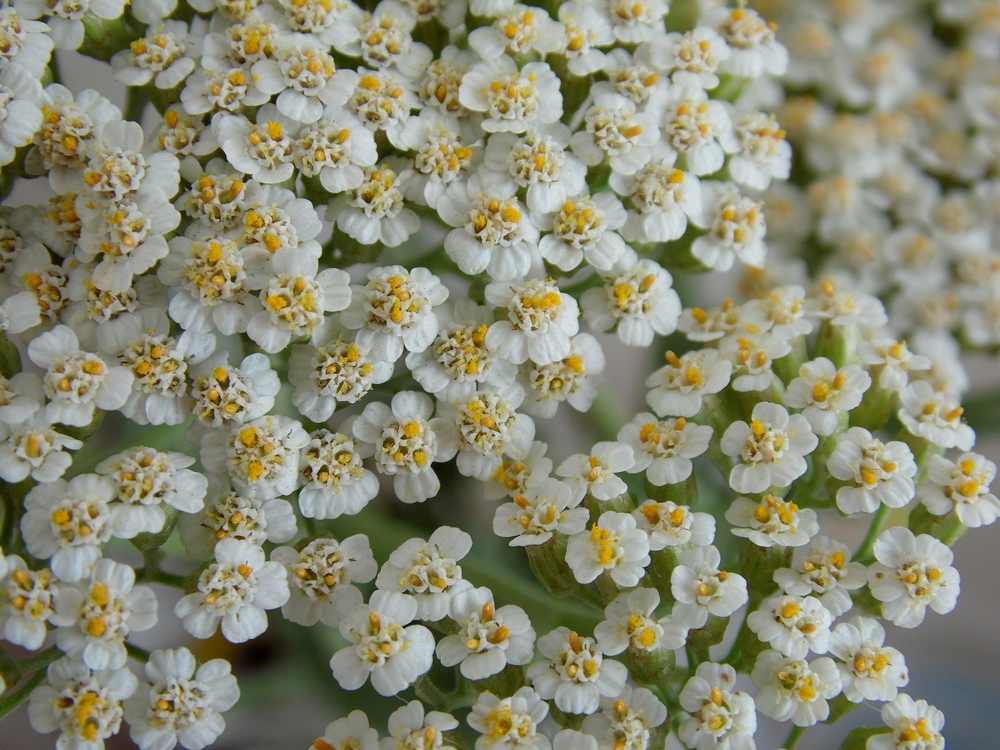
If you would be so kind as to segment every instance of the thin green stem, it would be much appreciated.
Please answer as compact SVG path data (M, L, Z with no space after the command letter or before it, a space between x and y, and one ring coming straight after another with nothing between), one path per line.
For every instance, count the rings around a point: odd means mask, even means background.
M883 530L888 519L890 510L888 506L882 504L873 517L871 525L867 534L861 545L853 557L854 561L867 564L868 559L871 555L873 547L879 535Z
M53 646L46 650L25 658L17 662L17 666L22 676L30 672L40 668L45 667L62 656L62 652L57 647Z
M141 118L149 102L149 97L144 88L140 86L132 86L127 88L126 93L125 111L124 116L125 120L136 122L141 124Z
M136 582L141 583L157 583L181 589L186 588L186 577L176 574L172 574L155 567L145 567L137 571L136 576Z
M42 683L46 677L46 670L39 670L27 681L23 685L0 700L0 719L17 709L30 695L32 691Z
M797 726L792 728L783 745L783 750L794 750L802 736L804 735L806 728Z
M148 662L150 656L150 652L133 644L126 642L125 645L126 650L129 656L144 663Z

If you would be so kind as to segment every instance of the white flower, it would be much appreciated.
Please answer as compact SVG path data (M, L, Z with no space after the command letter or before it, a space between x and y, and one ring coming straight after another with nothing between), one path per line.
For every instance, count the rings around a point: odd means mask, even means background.
M174 614L183 620L184 628L196 638L204 639L213 635L221 623L223 636L232 643L241 643L256 638L267 629L266 609L275 609L282 606L289 598L289 590L284 566L279 562L265 562L264 553L260 547L248 541L227 538L221 540L215 548L215 560L200 574L196 592L182 597L175 607Z
M563 114L559 79L545 62L528 62L519 70L514 60L505 54L495 58L477 63L463 77L459 92L459 102L470 110L487 114L481 125L486 132L524 132L533 125L547 124L557 121Z
M176 743L189 750L198 750L213 743L226 727L221 714L234 706L240 695L236 679L231 673L230 664L224 659L213 659L198 666L195 658L187 648L173 649L159 649L152 652L144 669L146 678L152 684L146 684L124 703L124 716L130 727L131 738L143 750L157 750L174 747Z
M476 750L518 750L525 748L536 750L551 750L551 744L546 736L538 732L538 727L548 714L549 706L531 687L521 687L512 696L502 699L489 692L481 693L473 706L467 721L474 730L480 733L475 746Z
M660 133L654 116L639 110L634 102L621 94L610 92L597 92L593 103L587 110L584 117L584 128L573 135L569 142L574 154L588 166L595 166L607 161L614 174L632 175L649 161L654 144L659 140Z
M604 191L592 196L570 197L554 214L533 217L540 230L552 232L541 239L539 250L543 258L564 271L572 271L584 261L598 270L609 271L626 252L627 247L621 236L614 231L621 228L626 223L627 215L619 199L611 191Z
M835 433L842 415L860 405L864 392L871 386L871 377L859 365L849 364L839 369L827 358L821 357L800 366L799 376L790 382L784 398L786 406L803 409L803 414L817 435L827 436Z
M377 730L369 726L369 719L363 710L354 710L349 714L329 724L322 738L317 739L310 747L315 748L331 748L345 750L379 750L379 740Z
M707 623L710 614L719 617L729 617L748 601L747 580L738 574L719 570L721 555L716 547L709 545L681 551L677 557L678 564L671 573L671 593L676 602L671 616L691 629L701 628Z
M586 188L586 166L573 154L566 151L571 135L569 128L558 122L530 128L523 135L501 132L490 135L483 155L484 166L490 170L511 177L520 188L527 188L526 203L532 212L547 213L555 211L572 196L582 193Z
M805 545L820 530L816 511L809 509L802 509L793 502L767 494L759 502L745 496L736 498L726 512L726 520L733 524L732 533L737 536L747 538L759 547L797 547Z
M603 699L601 713L588 716L584 722L584 729L598 738L601 750L606 750L620 745L626 750L645 750L655 746L653 739L656 731L667 719L667 709L653 693L645 688L637 688L625 684L620 695L616 699L607 698ZM571 750L577 746L571 745L567 750Z
M21 532L28 551L38 559L51 559L50 566L55 575L65 582L78 581L88 575L92 566L101 558L101 548L111 537L113 530L109 503L117 497L116 483L109 477L101 477L94 474L81 474L68 481L58 479L35 486L25 497L24 504L26 512L21 521Z
M485 339L489 325L494 320L492 310L485 306L479 306L470 300L462 299L455 302L454 306L443 305L435 311L441 327L433 344L422 351L408 353L405 362L414 378L427 393L434 395L442 402L462 402L471 399L477 390L498 391L511 384L516 376L516 367L506 360L497 356L486 347Z
M697 547L711 544L714 540L716 525L714 516L708 513L692 512L690 507L676 504L671 501L659 502L648 500L632 513L637 518L638 526L650 535L650 551L658 551L668 547L676 547L690 544Z
M87 145L107 122L121 119L121 110L93 89L84 89L75 95L60 84L54 83L44 88L40 105L48 110L40 129L35 135L33 148L26 159L26 164L32 164L39 173L48 172L50 186L58 194L79 190L82 185L82 175Z
M451 602L450 615L459 628L456 634L446 636L437 644L436 653L442 665L448 668L459 664L462 675L469 679L480 680L500 672L508 665L524 665L530 662L534 654L535 632L528 617L520 607L513 605L495 608L493 593L487 588L470 588L456 593Z
M162 151L155 151L147 156L142 155L144 137L142 129L138 123L119 120L114 120L104 124L99 130L95 130L96 136L85 143L85 150L88 162L83 174L83 180L93 196L106 200L116 202L152 191L159 191L165 198L171 198L177 194L179 183L179 161L173 154Z
M134 277L147 271L168 254L170 248L164 235L176 229L181 219L180 214L161 191L156 189L142 190L119 201L100 201L87 208L78 206L81 223L79 241L74 252L75 258L88 263L100 258L90 273L90 280L97 289L115 294L127 294L133 287Z
M924 534L917 536L904 527L893 527L881 533L875 543L873 551L877 562L869 570L869 584L873 597L882 603L882 615L900 627L911 628L918 626L923 620L928 606L936 612L946 614L954 609L960 589L960 575L951 565L954 556L951 549L930 535Z
M489 326L485 341L487 348L503 358L520 365L529 358L537 365L545 365L570 356L571 339L579 330L577 302L573 297L560 291L552 279L530 279L526 281L514 281L509 284L494 282L486 287L486 299L497 308L506 308L506 320L500 320Z
M514 459L523 459L529 452L535 433L535 426L531 417L516 412L524 396L523 388L515 384L507 387L498 392L477 392L464 404L460 402L452 406L441 404L443 415L451 415L455 426L453 432L458 444L457 468L461 474L483 481L489 480L502 466L504 455Z
M330 267L313 276L316 265L315 257L302 252L286 251L275 255L272 260L272 269L275 274L260 293L260 301L263 309L251 318L246 329L246 334L266 352L275 353L284 350L293 338L311 337L326 313L339 311L347 308L351 298L350 278L345 270Z
M533 256L537 250L539 231L523 209L517 197L518 185L505 174L489 171L476 172L467 182L455 181L438 200L437 209L443 221L454 228L445 239L445 251L464 273L474 275L486 271L492 280L507 282L527 275L531 268Z
M901 408L898 413L898 417L912 434L944 448L958 448L964 451L970 450L975 442L975 431L961 419L963 411L956 396L950 393L935 391L929 382L919 381L907 386L900 395Z
M288 380L296 387L291 400L303 416L317 422L324 422L332 416L339 402L350 404L358 402L367 395L375 384L383 383L391 377L394 364L372 358L369 354L369 346L358 345L353 336L331 319L326 319L318 325L313 335L311 345L293 347L288 366Z
M42 646L47 634L46 625L54 613L54 603L58 590L49 568L42 568L36 571L28 569L23 559L15 555L0 558L0 565L8 571L0 579L0 622L3 626L3 638L11 643L30 650L37 650Z
M48 421L81 427L91 423L95 409L116 410L125 405L134 377L128 369L118 366L109 366L98 355L80 350L76 334L68 326L59 325L34 338L28 346L28 354L33 363L47 370L43 378L44 390L50 401L44 410Z
M704 176L718 172L724 164L726 155L738 152L741 148L728 112L724 103L710 99L704 89L673 86L661 97L651 103L650 107L661 119L664 142L681 157L686 170L697 176ZM707 182L704 187L716 184Z
M946 515L954 509L959 519L965 526L976 528L993 523L1000 514L1000 501L990 490L990 485L996 475L996 464L977 453L964 453L954 462L942 456L931 456L927 466L928 481L918 490L918 497L933 515Z
M910 370L919 371L930 369L931 360L925 356L912 354L905 343L887 338L877 338L870 341L864 341L859 344L859 355L863 363L871 367L873 376L877 376L879 387L892 391L903 391L908 383L908 374Z
M500 469L483 486L484 496L489 500L498 500L502 498L514 496L530 487L536 487L551 476L553 461L545 455L548 444L535 440L528 454L522 461L505 458Z
M235 487L243 494L252 499L267 500L293 492L299 485L299 464L300 452L309 442L310 438L299 422L283 416L265 416L232 428L229 432L219 431L209 433L202 439L201 458L207 470L220 473L228 473Z
M809 334L814 328L813 322L806 316L806 292L802 286L795 284L788 284L769 290L765 297L749 303L745 308L748 312L755 307L757 312L762 314L772 334L780 338L792 339L797 336ZM771 198L769 192L768 196L769 206Z
M591 714L598 710L601 696L616 697L620 694L628 675L626 667L618 662L604 659L602 650L592 638L582 637L565 627L560 627L538 639L537 648L546 659L533 664L527 669L527 674L539 696L553 701L561 711L572 714Z
M0 421L10 426L21 424L37 412L46 399L41 380L35 373L20 372L15 374L9 379L0 375Z
M732 423L721 438L721 449L724 454L740 461L734 465L729 477L730 486L739 493L763 493L771 486L786 487L806 471L807 465L804 456L816 448L818 441L805 418L798 414L789 416L783 406L763 401L754 407L750 424L740 421Z
M788 67L788 50L776 40L774 29L754 10L745 8L730 9L720 6L709 10L701 19L700 23L715 28L731 49L732 54L720 64L720 72L742 77L757 78L766 73L776 76L783 75Z
M190 32L187 22L178 20L164 20L149 26L144 37L132 42L128 48L116 52L111 59L115 79L127 86L146 86L152 81L156 89L169 90L179 87L183 82L197 67L195 60L200 49L200 39Z
M634 587L645 574L645 569L650 563L647 533L636 527L636 519L629 514L608 511L603 513L589 531L581 531L569 538L566 554L566 561L578 582L586 584L595 580L605 571L620 588Z
M382 696L396 695L429 670L433 662L434 638L428 629L420 625L409 625L416 615L417 603L413 597L390 591L375 591L368 605L359 605L341 621L339 628L342 635L351 644L335 653L330 662L334 677L344 690L357 690L371 677L372 686Z
M170 253L158 266L156 276L168 288L180 288L179 292L172 297L168 308L170 315L185 330L194 333L209 333L214 327L226 335L245 332L253 312L249 288L251 277L263 272L268 256L267 251L261 248L241 248L238 242L219 235L209 234L197 240L179 236L170 240Z
M448 615L454 598L458 593L471 589L471 584L463 579L458 561L465 557L472 548L472 537L465 532L450 526L441 526L434 531L427 541L419 538L410 539L393 551L379 573L376 583L377 589L408 594L416 604L416 619L435 623Z
M76 50L84 41L85 29L83 18L85 14L95 16L100 19L111 20L119 18L123 13L125 4L124 0L80 0L76 2L70 2L66 0L49 3L41 0L18 0L16 7L26 17L32 19L46 17L55 47L62 50Z
M685 33L668 33L661 44L652 39L648 44L648 52L653 64L667 72L673 84L685 87L712 90L719 85L720 79L716 73L721 62L731 57L732 51L721 37L710 27L699 25Z
M452 432L453 428L447 420L431 417L434 407L428 395L414 391L403 391L394 395L390 406L377 402L369 403L352 427L354 437L375 455L376 468L381 473L394 477L394 490L398 499L408 503L422 502L438 493L441 485L432 463L446 461L454 457L458 447Z
M218 541L225 538L243 539L261 547L266 540L275 543L284 543L294 537L297 531L296 518L291 505L287 500L277 498L265 500L249 498L228 490L228 483L219 496L206 504L203 512L182 515L178 523L178 529L185 548L190 555L203 558L210 557Z
M681 311L680 299L672 287L672 275L652 260L645 258L636 262L636 255L632 252L624 255L604 278L604 285L586 290L581 298L584 319L591 328L598 331L606 331L616 326L619 339L628 346L649 347L656 334L667 335L676 330Z
M729 384L732 368L731 361L722 358L717 349L701 349L684 353L679 357L671 351L666 352L667 365L653 372L646 380L646 386L652 389L647 394L646 401L659 416L674 415L687 418L695 416L702 408L703 396L718 393Z
M134 586L135 573L132 567L103 558L94 566L89 578L75 585L60 586L54 602L55 614L49 619L56 627L56 644L67 656L80 659L92 670L114 670L125 666L126 658L125 641L131 633L147 630L155 625L157 618L157 600L151 588L144 586Z
M486 61L507 53L515 56L539 53L542 57L554 52L561 46L563 30L560 25L552 20L543 8L515 3L511 9L503 13L489 26L480 26L469 33L469 47L474 50Z
M251 70L254 84L259 90L270 96L277 94L276 107L283 115L297 122L308 124L320 120L325 105L340 107L347 101L344 84L352 85L358 81L358 74L349 70L337 71L332 57L323 49L322 45L304 36L299 39L279 38L276 52L273 57L255 62Z
M846 514L875 512L882 504L892 508L904 507L914 496L914 479L917 469L912 452L906 444L900 441L882 442L865 429L858 427L853 427L838 437L837 445L827 462L827 467L832 477L848 484L838 489L836 495L837 507Z
M530 414L545 419L550 419L555 415L560 404L565 401L576 410L583 412L589 410L597 396L603 380L603 374L606 364L604 352L598 340L589 333L579 333L572 337L568 356L542 366L530 360L520 367L521 381L526 384L527 397L522 409Z
M618 41L626 45L649 41L662 27L664 18L668 12L669 6L667 0L642 0L638 2L629 2L629 0L608 0L606 4L608 14Z
M58 730L61 732L55 746L69 750L104 750L104 741L119 731L123 714L121 703L135 692L138 682L134 675L127 669L92 671L81 661L66 656L48 666L46 682L31 693L27 716L33 730L44 735Z
M637 415L619 431L618 441L632 448L635 456L635 462L628 473L644 473L652 485L659 486L682 483L690 477L693 469L692 459L703 454L708 450L713 428L709 426L695 424L682 417L660 421L652 413L644 412Z
M8 5L0 9L0 34L5 40L4 48L0 55L0 69L7 69L15 63L37 79L41 78L51 57L53 46L49 27L46 23L27 19L12 6Z
M312 433L310 441L303 449L300 455L299 464L302 486L298 498L299 511L305 518L315 518L320 520L359 513L378 493L379 488L377 476L362 465L361 449L352 438L340 433L333 433L323 429Z
M884 306L879 299L871 295L856 291L845 291L828 279L819 284L819 292L807 299L807 311L809 315L816 317L834 327L857 325L864 331L874 331L886 325L888 321Z
M347 111L328 112L318 122L302 128L296 140L294 158L295 164L304 178L318 178L323 189L332 194L358 189L364 180L365 168L372 167L378 160L378 152L372 132L359 120Z
M821 657L810 662L800 659L792 659L774 650L766 650L757 659L751 677L759 690L755 698L756 705L759 711L777 721L790 721L798 727L812 726L828 718L830 710L828 700L841 693L841 677L833 660L828 657Z
M378 242L387 247L396 247L420 229L421 219L405 204L401 176L407 166L407 162L397 157L389 157L380 164L365 167L361 182L355 187L347 190L330 203L326 218L336 221L337 228L362 245L372 245Z
M16 483L30 477L40 482L50 482L62 476L72 463L72 457L67 451L77 450L84 444L80 441L53 430L49 422L39 411L23 423L10 426L0 422L0 478L9 483Z
M349 44L345 39L335 40L334 44L337 51L350 57L360 57L363 65L376 70L392 66L402 74L410 78L418 78L433 57L431 50L426 45L413 41L412 34L418 19L409 6L396 0L382 0L370 13L366 13L357 23L358 33L357 38L352 34Z
M772 597L765 601L761 608L748 615L747 622L749 628L758 638L786 656L795 659L804 659L810 650L818 654L826 653L830 643L830 627L832 616L819 600L812 596L783 595Z
M283 115L274 104L267 103L258 110L253 123L242 114L234 115L223 114L212 121L212 128L229 163L232 167L264 184L281 183L290 179L294 173L295 138L299 125L295 119Z
M279 375L271 368L269 358L264 353L256 353L246 356L237 367L226 364L228 354L225 350L218 352L193 370L193 380L191 384L191 395L194 401L193 411L200 426L207 428L226 429L260 418L271 410L280 387Z
M608 501L627 492L627 484L616 474L632 469L635 459L632 448L619 442L599 442L594 445L590 455L575 454L567 458L556 470L557 475L565 478L575 489L575 494L581 501L588 494L601 501Z
M595 627L595 638L605 654L616 655L630 649L638 653L683 647L687 632L664 627L666 621L657 619L653 615L660 603L660 596L657 590L649 588L637 588L619 594L604 610L605 619Z
M553 478L546 478L532 486L524 482L513 497L513 501L501 505L496 511L493 523L494 533L503 538L511 538L510 546L530 546L544 544L557 532L566 535L573 535L583 531L590 515L586 508L576 507L579 503L574 501L572 489L565 483Z
M909 678L903 654L895 648L884 646L885 630L875 619L855 615L850 621L838 624L832 631L830 653L837 658L845 697L853 703L860 703L866 700L879 701L890 701L896 698L898 689L908 684Z
M188 513L196 513L202 509L209 481L202 475L187 468L194 463L194 459L181 453L159 451L141 446L121 452L101 462L95 469L96 473L110 475L118 485L118 499L123 504L111 506L111 515L115 536L129 540L139 533L155 534L162 530L166 515L161 505L166 505Z
M660 96L667 85L653 65L650 52L651 44L642 43L636 49L634 55L629 53L627 49L621 47L610 49L606 54L604 72L609 81L595 84L594 94L611 91L623 95L636 104L645 109L654 95ZM658 35L657 40L662 40L662 36Z
M755 190L766 190L773 180L788 180L791 167L791 147L785 139L785 131L780 129L774 115L752 111L734 115L735 134L740 144L740 150L730 158L728 166L729 173L734 181L742 186Z
M363 603L363 596L353 583L367 583L375 577L378 568L365 534L356 534L339 542L335 539L323 537L311 541L299 550L292 547L279 547L272 552L271 559L284 565L288 573L290 597L282 607L282 615L290 621L307 627L320 622L330 627L337 627L345 615Z
M821 536L812 539L805 558L797 568L780 568L773 574L773 579L785 593L801 596L816 596L835 619L853 607L850 591L863 587L867 581L867 570L863 564L850 561L850 552L847 546L833 539Z
M922 750L945 750L945 739L941 733L945 722L943 713L923 700L914 701L909 695L902 693L881 708L882 721L890 728L890 732L873 736L868 741L867 750L908 750L913 747Z
M372 132L384 132L392 146L400 150L409 150L415 146L415 131L408 125L412 110L420 108L420 101L414 91L414 83L408 78L399 75L391 69L374 71L360 66L356 72L340 70L334 80L334 88L340 98L347 97L347 109Z
M653 146L652 156L631 175L626 176L616 172L611 175L609 182L613 189L630 200L627 220L620 233L626 240L637 243L668 242L681 238L688 229L689 223L702 215L703 209L701 183L696 176L675 167L676 155L660 142Z
M426 712L420 701L412 701L391 714L388 721L389 736L381 740L379 747L383 750L455 750L452 745L446 743L443 733L458 728L458 721L450 714L437 711Z
M356 337L358 344L369 348L369 354L373 359L394 362L405 350L420 353L434 341L439 325L433 308L443 303L448 297L448 291L437 277L421 266L408 271L404 266L375 267L367 276L369 282L364 286L353 286L351 305L341 313L341 323L350 330L360 330Z
M413 131L412 137L415 153L413 168L401 175L405 197L419 204L436 208L441 197L450 184L466 178L479 156L479 144L467 136L467 131L458 120L435 109L426 108L406 126Z
M753 697L736 690L736 672L730 665L704 662L699 664L695 673L685 684L679 696L680 705L689 714L681 723L678 729L678 737L689 747L699 750L754 750L753 736L757 728L757 718Z
M712 181L703 181L701 185L703 200L701 214L692 218L693 223L709 230L708 234L697 237L691 247L691 254L706 266L717 271L725 271L731 268L736 259L752 267L763 267L767 252L764 240L767 228L763 208L763 203L743 195L733 183Z
M563 42L558 51L568 59L567 67L573 75L582 77L590 75L602 69L605 63L605 53L599 48L611 46L614 41L614 32L607 16L600 11L597 7L584 2L561 2L558 9L558 18L565 30Z
M16 149L24 147L31 143L35 133L42 124L42 111L38 105L41 99L41 87L36 79L18 64L5 66L0 72L0 166L5 166L13 161L16 154Z

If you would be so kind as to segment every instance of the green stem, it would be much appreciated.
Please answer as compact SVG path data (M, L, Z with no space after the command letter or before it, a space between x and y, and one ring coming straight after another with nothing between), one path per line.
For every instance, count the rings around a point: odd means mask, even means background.
M17 709L29 696L35 688L43 682L47 675L45 670L39 670L26 682L19 688L0 700L0 719Z
M784 750L794 750L800 739L804 735L806 728L797 726L792 728L783 745Z
M187 577L169 573L155 567L144 567L136 572L136 583L157 583L185 590Z
M144 663L147 663L150 657L150 652L133 644L126 642L124 645L129 656Z
M149 102L149 97L146 92L145 88L137 86L127 87L124 117L125 121L133 121L141 124L141 118Z
M19 671L22 676L37 669L45 667L62 656L62 652L57 647L53 646L46 650L25 658L17 662L17 666Z
M861 562L868 564L873 547L879 535L884 528L888 518L890 510L888 506L882 504L875 514L868 532L865 538L852 559L856 562Z

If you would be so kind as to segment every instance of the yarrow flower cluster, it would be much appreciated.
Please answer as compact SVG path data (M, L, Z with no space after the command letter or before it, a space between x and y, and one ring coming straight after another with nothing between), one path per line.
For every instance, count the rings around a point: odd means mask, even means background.
M32 654L0 657L0 713L27 701L29 724L64 749L97 750L122 731L142 750L203 749L221 737L241 689L219 646L269 638L292 665L326 670L342 707L365 685L395 708L384 728L359 709L316 729L312 750L659 750L755 750L758 714L795 725L785 746L864 701L881 702L885 727L869 729L868 750L944 746L940 711L907 695L908 665L881 622L911 628L954 609L961 584L950 545L1000 517L995 464L979 452L960 400L968 384L956 354L1000 345L1000 117L995 70L1000 33L986 2L933 2L934 23L920 23L918 5L821 2L410 0L0 0L0 636ZM615 359L650 350L663 358L642 377L648 410L618 415ZM127 91L124 112L93 87L73 92L60 82L60 62L95 57ZM738 294L714 306L692 277L739 267ZM857 549L833 537L841 516L869 529Z

